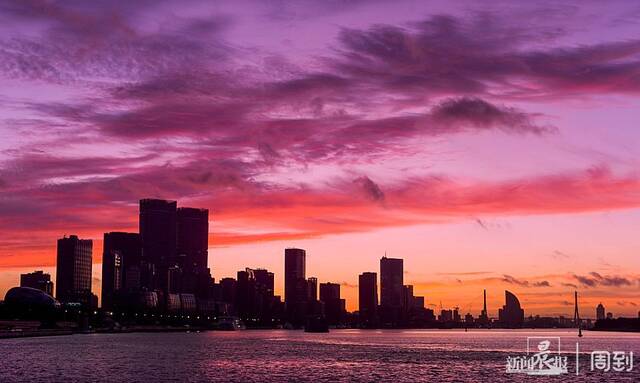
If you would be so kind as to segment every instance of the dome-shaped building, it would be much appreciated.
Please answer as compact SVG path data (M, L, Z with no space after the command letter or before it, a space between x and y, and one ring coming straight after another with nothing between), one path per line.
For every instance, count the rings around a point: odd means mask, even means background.
M4 304L9 313L14 317L40 319L53 315L60 307L60 303L51 296L38 289L26 287L14 287L9 290L5 296Z

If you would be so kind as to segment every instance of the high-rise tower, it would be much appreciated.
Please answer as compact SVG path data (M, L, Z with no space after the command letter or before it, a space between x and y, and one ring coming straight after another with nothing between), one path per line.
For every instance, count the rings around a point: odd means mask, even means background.
M142 242L142 260L143 264L142 277L142 287L151 290L157 288L167 291L168 283L168 268L176 264L176 240L177 236L176 225L177 205L176 201L171 201L155 199L141 199L140 205L139 230Z
M62 302L80 302L88 305L93 303L91 293L92 271L92 240L87 240L79 239L75 234L69 237L65 237L58 240L57 245L56 288L56 298Z
M380 287L381 291L380 298L380 306L387 308L401 308L403 300L403 259L387 258L386 256L380 259Z
M142 249L140 237L139 233L114 232L104 233L103 250L102 275L102 308L109 310L114 309L114 302L116 295L122 292L126 292L137 293L140 288L140 265Z
M194 294L199 297L204 297L208 295L209 288L211 284L211 275L208 263L209 210L205 209L188 208L178 208L176 217L177 237L176 243L177 249L177 265L181 268L183 276L181 286L181 292Z
M202 209L182 207L177 209L176 217L177 235L177 254L179 258L183 258L180 265L187 270L193 269L200 270L206 270L208 261L209 210Z
M302 301L306 301L308 287L305 275L306 273L306 254L305 250L296 248L287 248L285 251L285 304L291 304Z
M599 303L596 309L596 319L599 320L603 320L606 318L605 309L605 308L602 303Z
M361 323L365 326L371 326L375 324L377 313L378 300L377 281L377 274L374 272L365 272L359 275L359 312Z
M297 325L302 324L307 313L307 302L309 294L309 284L306 278L306 254L305 250L296 248L287 248L285 251L285 268L284 272L285 282L285 305L288 318Z

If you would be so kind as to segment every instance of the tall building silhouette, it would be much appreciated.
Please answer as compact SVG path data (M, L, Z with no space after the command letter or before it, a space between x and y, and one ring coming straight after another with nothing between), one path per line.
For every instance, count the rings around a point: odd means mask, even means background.
M325 316L328 323L331 324L339 324L342 320L345 309L345 302L340 295L340 284L327 282L328 283L320 283L319 288L320 296L320 300L324 305Z
M221 298L223 302L230 304L236 304L236 292L237 282L234 278L227 278L229 277L220 279L221 293Z
M296 248L287 248L285 251L285 304L300 302L306 300L307 293L306 270L306 254L305 250Z
M596 309L596 319L599 320L604 320L606 317L605 311L605 307L601 304L603 303L599 303Z
M172 265L167 267L166 272L167 281L165 293L168 294L179 294L183 292L183 283L184 277L182 268L176 265Z
M253 274L249 268L246 271L237 271L235 300L234 304L239 317L246 321L254 321L256 317L255 312L255 302L256 298L255 279Z
M209 210L203 209L182 207L177 209L176 219L177 237L176 241L177 251L177 264L181 269L183 277L181 288L183 292L194 294L199 297L205 297L209 295L209 288L211 284L211 275L208 263Z
M58 239L57 246L56 283L56 298L62 302L80 302L86 305L93 305L93 297L91 293L92 271L92 240L86 240L80 239L75 235Z
M403 259L387 258L386 256L381 258L380 263L380 305L385 308L401 308L403 301Z
M272 296L274 295L274 273L267 270L259 268L255 269L251 269L247 268L246 270L250 270L253 274L257 284L259 286L264 290L264 292Z
M143 262L142 279L143 287L150 290L160 287L166 294L168 283L168 268L176 263L176 248L177 232L176 227L177 205L176 201L171 201L155 199L141 199L140 204L139 230L142 242L142 258Z
M384 326L397 326L401 324L406 316L403 308L404 296L403 273L403 259L389 258L385 256L380 259L380 294L379 319Z
M378 301L377 280L377 274L374 272L365 272L359 275L359 312L361 323L366 326L370 326L374 325L376 321Z
M126 292L135 293L139 291L140 287L140 265L142 250L140 235L137 233L115 232L104 233L103 257L102 268L102 309L111 310L114 308L114 302L118 294L122 295Z
M276 299L274 295L274 274L265 269L255 269L247 268L243 271L238 271L237 278L235 296L235 307L240 318L251 325L259 324L263 326L272 326L274 317L275 318L279 309L279 298Z
M313 277L309 277L307 280L308 291L307 296L307 300L311 302L317 301L318 299L318 282L317 278Z
M305 309L307 314L315 317L319 317L323 315L324 309L322 302L320 302L318 297L319 293L318 280L316 277L308 277L307 280L307 300Z
M415 309L419 309L421 310L425 308L425 297L423 296L414 296L413 301L413 308Z
M176 213L177 239L177 254L181 259L180 263L183 268L187 269L206 270L208 267L208 246L209 224L209 211L206 209L179 207Z
M478 318L478 323L479 323L483 325L488 325L489 321L488 313L487 308L487 300L486 289L484 289L483 292L483 308Z
M309 285L306 279L306 254L305 250L296 248L287 248L285 251L285 304L287 315L292 323L299 325L304 322L308 310L307 301Z
M413 291L413 286L411 285L404 285L403 288L403 301L402 303L403 309L407 312L413 309L414 305L414 301L415 297Z
M340 299L340 284L328 282L326 283L320 283L319 287L320 295L320 301L327 302L336 299Z
M272 319L273 319L277 308L275 307L276 301L274 294L274 273L267 270L259 268L255 269L251 269L247 268L246 270L252 274L255 282L255 296L253 304L255 308L254 311L258 322L259 322L269 325L273 324Z
M50 274L45 273L41 270L30 273L22 274L20 276L20 287L28 287L37 289L42 291L51 296L53 296L53 282L51 282Z
M509 327L521 327L524 321L524 311L521 307L520 303L518 299L514 294L510 292L505 290L505 305L499 311L499 320L502 326Z

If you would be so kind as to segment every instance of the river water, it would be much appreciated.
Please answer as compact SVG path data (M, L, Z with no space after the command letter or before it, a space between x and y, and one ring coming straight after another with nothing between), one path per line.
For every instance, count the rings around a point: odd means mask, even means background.
M252 330L232 332L96 334L0 340L0 382L153 382L168 381L191 382L327 382L346 381L369 382L507 382L515 381L532 382L640 382L640 366L635 359L640 359L640 334L620 333L586 332L584 338L578 338L574 331L522 331L476 330L470 331L418 330L334 330L328 334L311 334L300 331L272 330ZM555 337L559 337L562 352L568 361L568 373L553 377L506 373L507 358L527 354L527 337L551 338L552 349L557 343ZM591 351L634 352L633 371L625 372L591 370ZM579 372L575 374L576 342L579 342ZM531 338L531 347L537 347L540 338Z

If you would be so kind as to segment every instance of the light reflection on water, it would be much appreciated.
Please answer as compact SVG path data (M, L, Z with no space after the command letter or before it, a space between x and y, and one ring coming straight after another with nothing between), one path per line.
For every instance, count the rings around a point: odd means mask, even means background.
M505 374L506 357L526 353L526 336L561 336L562 352L575 353L575 341L580 341L581 374L578 381L640 382L640 364L630 373L590 373L589 368L589 352L594 350L631 351L640 359L640 334L586 332L584 337L579 339L573 331L515 331L481 330L464 331L420 330L400 331L335 330L328 334L310 334L299 331L273 331L137 334L103 334L0 340L0 382L45 381L99 381L116 382L187 381L191 382L214 381L226 382L295 381L333 382L338 381L384 381L405 382L426 381L449 382L576 381L575 375L550 378ZM574 353L570 358L570 371L573 371Z

